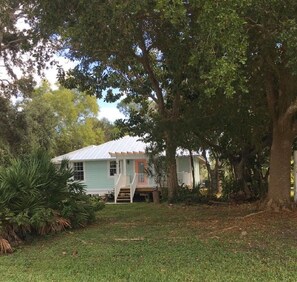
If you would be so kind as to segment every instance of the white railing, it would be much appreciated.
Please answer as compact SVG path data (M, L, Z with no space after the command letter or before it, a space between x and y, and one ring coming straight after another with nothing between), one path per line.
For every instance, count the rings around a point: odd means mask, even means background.
M114 184L114 200L116 204L117 200L117 199L121 189L122 188L127 187L125 188L130 188L130 200L131 204L133 202L133 198L137 187L154 187L157 185L156 184L153 177L149 177L144 173L136 173L133 175L127 175L121 174L115 175Z
M121 174L117 175L117 178L115 178L115 187L114 198L116 204L117 200L117 199L121 188L125 186L126 182L126 176Z
M133 202L133 198L136 190L137 184L137 178L138 180L137 174L135 174L132 181L130 185L130 200L131 204Z
M187 172L182 171L184 172L179 172L177 173L178 183L180 185L184 184L188 186L191 186L192 184L192 177L191 173Z

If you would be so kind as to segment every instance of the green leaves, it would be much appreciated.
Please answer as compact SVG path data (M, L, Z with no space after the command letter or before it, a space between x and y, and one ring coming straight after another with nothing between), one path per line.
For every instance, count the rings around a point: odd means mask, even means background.
M40 88L36 89L31 99L25 100L22 104L24 116L27 128L26 129L27 136L25 136L27 151L33 150L40 147L48 150L54 155L60 155L79 148L89 145L102 143L104 139L103 132L99 121L97 117L99 110L96 98L87 95L76 90L68 90L64 88L53 91L44 83Z
M22 238L30 234L43 234L61 231L69 227L83 226L95 219L95 211L99 209L99 204L91 202L90 197L85 194L84 186L77 182L69 182L69 178L73 177L73 172L67 168L67 162L63 161L59 169L52 163L47 153L39 151L22 158L13 160L10 166L0 171L0 237L13 241L18 238Z

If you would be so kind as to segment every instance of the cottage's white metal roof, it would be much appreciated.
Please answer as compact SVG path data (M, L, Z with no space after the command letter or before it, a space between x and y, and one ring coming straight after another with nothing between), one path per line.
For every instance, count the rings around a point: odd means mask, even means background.
M115 156L119 154L121 155L132 154L144 154L148 145L148 144L141 141L139 137L126 136L116 140L110 141L100 145L93 145L56 157L51 160L55 163L60 163L64 159L71 161L106 160L111 159L115 159ZM176 153L177 157L185 156L189 156L189 151L186 149L178 149ZM193 152L193 156L198 156L203 160L198 154L197 152Z
M58 163L65 159L72 161L98 160L110 159L114 159L114 157L111 157L110 153L130 153L135 152L140 153L144 153L147 146L147 144L142 141L137 137L125 136L125 137L115 140L99 145L94 145L90 146L56 157L52 159L53 162Z

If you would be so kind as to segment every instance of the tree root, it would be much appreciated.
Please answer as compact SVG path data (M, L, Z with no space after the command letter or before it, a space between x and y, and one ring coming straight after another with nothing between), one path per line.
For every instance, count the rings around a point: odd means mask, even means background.
M278 200L271 199L267 199L260 203L259 208L259 209L268 211L272 211L276 212L285 211L290 212L296 209L296 203L288 201Z
M240 227L236 225L234 226L230 226L222 229L209 232L208 235L209 236L213 234L223 233L223 232L231 230L237 228L238 228Z
M263 211L260 211L248 214L248 215L240 217L240 219L243 219L251 217L262 213L266 212L266 210L261 210Z
M118 241L142 241L145 239L142 237L138 237L140 238L116 238L113 240Z

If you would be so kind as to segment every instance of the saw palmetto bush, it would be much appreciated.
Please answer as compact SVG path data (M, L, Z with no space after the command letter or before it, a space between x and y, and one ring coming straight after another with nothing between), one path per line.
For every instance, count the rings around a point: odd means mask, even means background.
M73 177L73 171L69 168L66 160L57 168L51 161L49 156L44 152L40 151L19 159L13 159L10 166L0 169L0 252L12 252L11 243L16 243L25 239L29 235L41 234L42 235L53 232L58 232L70 227L83 226L95 219L95 214L96 208L89 196L86 195L83 184L69 180Z

